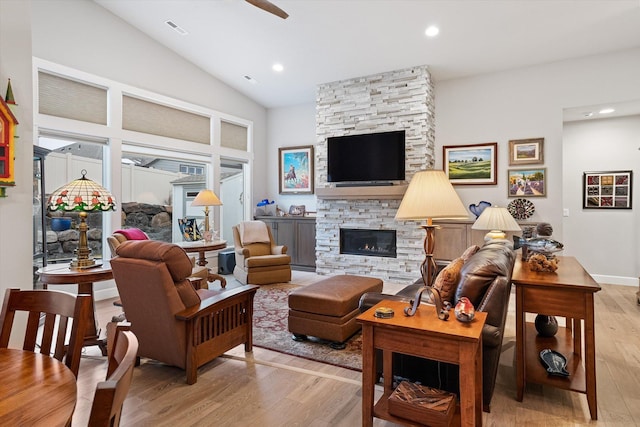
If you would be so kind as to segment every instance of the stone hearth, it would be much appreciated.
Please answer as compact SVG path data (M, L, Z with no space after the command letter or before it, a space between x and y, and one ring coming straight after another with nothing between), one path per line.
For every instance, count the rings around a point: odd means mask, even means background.
M330 188L326 174L327 151L326 138L333 136L390 131L404 129L406 133L406 177L407 183L416 171L434 167L434 109L433 86L427 66L419 66L411 68L320 85L317 92L316 126L316 188ZM422 245L423 233L416 222L395 221L394 217L401 199L359 199L356 195L340 200L318 198L316 225L316 272L321 275L344 274L368 275L398 282L414 281L419 276L419 267L424 257ZM340 254L340 228L386 230L396 230L396 258Z

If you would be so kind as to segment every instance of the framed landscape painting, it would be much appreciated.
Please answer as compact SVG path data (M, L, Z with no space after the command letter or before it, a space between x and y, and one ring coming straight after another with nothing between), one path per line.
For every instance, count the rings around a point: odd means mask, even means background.
M508 170L508 197L537 197L546 196L546 168L535 168L531 169L512 169Z
M590 172L584 172L583 177L583 208L588 209L632 209L632 176L633 172L629 170L624 171Z
M486 143L484 144L450 146L443 146L443 168L452 185L485 184L497 184L497 143Z
M509 165L539 164L543 164L543 150L544 138L537 138L533 139L511 140L509 142Z
M299 146L297 147L287 147L279 148L279 194L313 194L314 190L314 185L313 146Z

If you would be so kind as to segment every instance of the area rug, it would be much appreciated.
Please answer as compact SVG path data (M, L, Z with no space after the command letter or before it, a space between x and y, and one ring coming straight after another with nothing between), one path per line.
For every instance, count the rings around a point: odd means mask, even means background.
M362 369L362 345L361 332L357 333L348 340L346 348L342 350L335 350L329 347L328 342L311 337L308 341L300 342L292 340L292 335L288 330L287 322L288 312L288 294L300 286L292 284L275 284L261 286L256 293L254 301L254 315L253 342L255 346L316 361L359 371Z

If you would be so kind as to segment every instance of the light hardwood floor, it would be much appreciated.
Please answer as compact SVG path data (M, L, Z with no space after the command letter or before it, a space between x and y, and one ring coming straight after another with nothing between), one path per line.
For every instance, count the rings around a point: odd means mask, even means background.
M241 345L200 369L197 384L186 385L184 371L147 360L135 369L132 387L125 403L121 426L299 426L317 427L326 426L361 426L361 373L254 347L253 353L245 353ZM635 287L602 285L602 290L595 295L598 399L599 421L591 421L585 395L534 385L527 386L523 402L515 401L514 351L515 347L515 302L512 294L495 394L492 401L492 412L483 414L484 426L575 426L580 425L615 426L640 426L640 307L636 304ZM73 419L74 426L86 425L96 383L104 378L107 361L90 347L81 363L79 379L79 399ZM102 326L119 310L108 301L97 302L98 320ZM293 283L303 284L315 281L317 277L311 273L294 272ZM386 427L396 425L376 419L373 425ZM234 280L231 276L229 282L232 287Z

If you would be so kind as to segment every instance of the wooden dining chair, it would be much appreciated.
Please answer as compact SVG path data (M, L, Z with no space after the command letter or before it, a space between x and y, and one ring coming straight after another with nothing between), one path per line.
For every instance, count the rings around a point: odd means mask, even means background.
M114 334L109 334L109 349L107 375L106 381L98 383L96 388L88 425L92 427L115 427L119 425L123 403L129 390L132 380L134 367L136 362L138 347L138 341L134 333L128 330L128 326L118 326Z
M73 373L77 378L85 334L88 324L92 301L90 295L74 295L66 292L51 290L31 290L7 289L0 314L0 348L7 348L11 334L14 319L16 312L27 312L28 316L24 340L22 349L35 352L39 347L39 352L53 357L63 362ZM69 336L68 343L65 339Z

